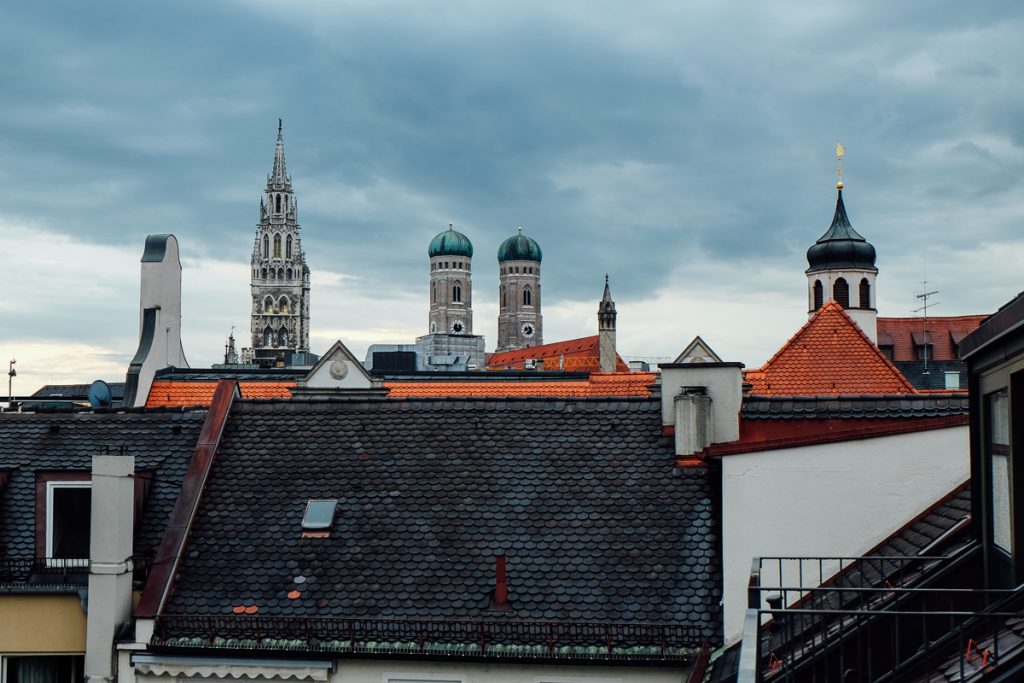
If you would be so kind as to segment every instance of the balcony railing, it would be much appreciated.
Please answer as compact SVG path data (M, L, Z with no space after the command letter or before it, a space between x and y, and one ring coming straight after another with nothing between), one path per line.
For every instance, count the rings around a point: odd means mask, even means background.
M671 661L691 665L704 643L698 630L690 626L662 624L543 622L500 620L487 621L393 620L283 617L269 617L250 615L161 616L156 621L152 645L179 648L219 648L237 650L280 650L377 655L407 655L419 657L462 657L538 660L568 659L614 661Z
M15 557L0 559L0 587L14 587L18 586L31 587L54 586L78 586L87 584L89 569L89 559Z
M873 681L902 680L972 681L1024 650L1024 615L1018 610L1024 603L1024 589L982 590L967 588L936 588L923 586L923 578L935 579L971 556L967 552L948 557L894 556L858 558L763 558L753 563L748 595L749 602L741 652L739 682L746 683L769 681Z
M51 589L57 587L79 587L87 585L90 571L90 560L85 558L41 558L16 556L0 558L0 590L14 590ZM132 559L133 579L139 586L144 582L149 570L151 562L150 558L137 557Z

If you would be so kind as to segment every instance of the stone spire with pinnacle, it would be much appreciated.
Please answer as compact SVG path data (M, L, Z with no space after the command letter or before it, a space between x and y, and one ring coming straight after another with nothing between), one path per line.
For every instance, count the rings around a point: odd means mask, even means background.
M252 349L243 349L243 361L272 364L282 360L287 364L305 362L295 355L309 352L310 276L301 242L300 228L297 218L297 206L290 178L286 171L282 123L279 119L273 166L268 178L264 196L260 200L259 217L251 263L251 333Z
M614 301L611 296L608 275L606 274L603 296L598 308L599 368L601 372L615 372L618 368L618 356L616 348L616 321L617 315Z

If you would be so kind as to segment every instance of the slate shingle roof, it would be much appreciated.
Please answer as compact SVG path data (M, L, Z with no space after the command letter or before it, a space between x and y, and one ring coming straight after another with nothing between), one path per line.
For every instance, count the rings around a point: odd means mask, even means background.
M909 395L792 397L780 396L747 396L743 398L741 417L748 419L837 419L937 417L968 414L968 398L966 393L937 394L913 394Z
M752 385L752 393L762 395L812 396L916 393L915 388L880 351L835 301L828 301L762 368L745 373L745 380Z
M490 399L408 400L337 402L238 402L229 417L166 614L229 614L239 605L255 605L259 615L413 619L420 618L654 622L695 626L706 640L721 641L720 541L707 469L675 469L673 440L660 436L660 402L647 399L614 400ZM300 538L305 503L314 497L339 499L335 525L330 538ZM496 555L506 555L511 613L488 611Z
M152 477L140 526L136 531L136 552L141 553L158 545L206 415L205 411L155 412L0 413L0 471L7 470L11 478L0 493L0 555L31 559L35 554L35 494L36 472L90 471L92 455L101 454L107 446L127 448L127 453L135 456L136 471L149 470Z
M563 369L567 371L599 372L599 335L593 335L588 337L540 345L523 349L492 354L488 359L488 369L494 370L513 369L523 369L526 360L543 360L545 370ZM627 372L629 368L622 359L617 358L616 371Z

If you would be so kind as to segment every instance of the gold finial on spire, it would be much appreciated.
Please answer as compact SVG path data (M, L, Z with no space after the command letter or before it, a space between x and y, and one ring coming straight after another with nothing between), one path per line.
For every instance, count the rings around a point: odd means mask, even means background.
M837 169L838 177L838 181L836 186L839 190L843 189L842 172L842 159L845 153L845 149L841 142L837 141L836 146L836 154L838 162Z

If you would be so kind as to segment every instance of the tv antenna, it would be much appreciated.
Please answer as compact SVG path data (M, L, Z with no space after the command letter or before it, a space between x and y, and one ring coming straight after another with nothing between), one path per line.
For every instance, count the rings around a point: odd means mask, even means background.
M931 302L929 299L940 292L937 290L927 291L928 280L922 281L922 293L915 296L915 298L922 301L922 306L912 311L915 313L923 312L923 319L924 335L922 344L924 355L924 369L922 374L930 374L928 369L930 338L928 330L928 309L940 304L942 302Z

